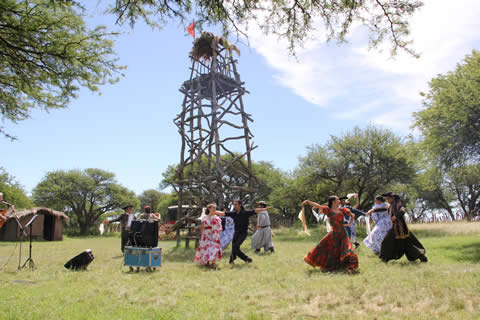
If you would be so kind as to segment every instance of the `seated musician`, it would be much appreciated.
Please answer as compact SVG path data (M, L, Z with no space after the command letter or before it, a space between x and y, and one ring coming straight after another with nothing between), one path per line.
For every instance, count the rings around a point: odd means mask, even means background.
M160 215L157 213L152 213L151 207L147 205L145 205L144 208L144 213L140 214L139 219L141 219L151 221L159 221L160 219Z
M0 210L0 226L4 224L3 223L7 221L10 214L15 211L15 207L12 205L8 203L3 200L3 193L0 192L0 204L5 204L9 206L8 210Z

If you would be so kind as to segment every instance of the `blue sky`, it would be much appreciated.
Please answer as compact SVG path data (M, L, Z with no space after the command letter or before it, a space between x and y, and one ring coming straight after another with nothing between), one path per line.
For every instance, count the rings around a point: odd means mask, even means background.
M288 55L286 41L263 35L254 28L249 29L250 48L240 43L239 72L250 94L244 98L245 108L256 121L250 126L259 147L253 153L253 159L270 161L283 170L293 169L309 144L326 142L331 135L340 135L354 126L379 125L393 130L400 135L410 134L411 114L422 106L418 92L426 89L428 81L437 74L449 71L467 54L480 47L480 2L471 0L458 1L430 0L411 20L414 46L422 55L419 60L402 53L394 58L390 58L387 47L382 52L366 50L368 45L362 27L354 27L349 44L340 46L311 40L298 50L297 60ZM190 62L187 56L193 40L180 25L170 24L160 31L138 24L133 30L126 26L119 29L125 33L116 39L116 48L121 64L129 66L119 83L102 87L100 95L83 89L68 108L47 113L40 110L33 111L31 118L16 125L4 124L9 131L20 138L16 141L0 140L3 155L0 164L30 192L48 171L63 169L101 168L115 173L119 182L139 194L144 190L157 187L167 166L179 162L180 137L172 120L180 110L183 97L177 88L188 78ZM113 16L97 16L92 10L92 24L113 25Z

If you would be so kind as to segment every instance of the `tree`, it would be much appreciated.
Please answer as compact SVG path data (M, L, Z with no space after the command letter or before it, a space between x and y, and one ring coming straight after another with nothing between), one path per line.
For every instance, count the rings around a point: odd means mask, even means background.
M411 181L415 174L414 164L409 160L407 147L400 137L396 136L392 131L371 126L364 129L356 128L341 137L332 136L325 146L315 145L309 147L307 155L301 158L297 174L304 177L313 190L317 189L322 199L330 195L335 194L340 196L352 192L358 193L361 201L359 207L364 210L370 207L376 195L397 183L406 183Z
M392 187L392 191L400 195L407 206L409 210L410 218L414 221L421 221L430 216L440 216L444 214L452 220L457 220L453 210L452 204L455 200L455 196L448 188L445 175L436 167L429 163L426 169L419 170L411 182L407 184L397 184Z
M202 25L220 25L226 35L233 29L238 34L248 34L248 24L252 23L259 27L265 34L272 34L284 37L288 40L290 52L294 52L296 46L313 37L318 38L319 32L315 25L319 18L323 23L323 32L328 40L334 39L344 42L353 24L360 23L366 26L370 32L371 45L375 46L387 39L392 42L392 54L399 48L414 54L410 47L408 18L423 5L423 1L409 0L394 0L390 1L370 0L363 1L351 0L327 0L323 1L301 0L284 0L264 1L250 0L224 1L182 0L174 1L130 0L116 0L110 11L116 15L119 23L128 22L133 26L139 18L152 25L162 25L176 19L185 25L195 19L197 27L202 28Z
M479 162L480 156L480 52L474 50L471 55L467 55L463 64L458 64L455 71L433 78L429 84L430 90L426 93L421 93L424 97L424 109L414 114L414 126L420 130L424 138L425 147L445 166L449 167L461 165L464 163Z
M452 220L456 219L455 215L453 211L452 204L455 199L454 194L448 190L445 173L439 167L438 162L425 151L422 143L410 136L406 143L406 154L415 169L415 174L412 180L407 184L398 183L392 186L392 190L402 196L402 200L406 203L409 209L410 216L413 221L423 220L430 216L435 216L444 213L448 214L448 217Z
M33 107L47 110L57 108L65 108L82 86L96 92L104 83L118 81L116 74L122 67L118 65L111 38L115 33L107 32L105 27L100 26L93 28L88 27L85 21L82 7L75 1L29 0L1 0L0 6L0 111L3 119L16 123L28 118ZM13 137L0 128L2 134L13 139Z
M22 186L14 177L7 173L3 167L0 167L0 192L2 192L4 201L6 201L14 205L18 209L22 209L29 208L33 207L33 203L30 199L26 194Z
M264 161L261 161L252 163L253 171L258 180L258 190L256 194L256 199L265 201L270 202L272 192L282 185L284 179L286 179L285 175L282 171L275 167L273 163Z
M270 162L261 161L252 163L253 172L257 178L258 182L256 198L268 201L271 193L280 184L284 174ZM248 186L248 178L244 175L240 174L242 167L247 165L245 159L241 159L242 163L239 162L235 163L224 172L225 176L223 178L229 185L237 187L244 187ZM175 183L174 177L178 166L176 165L170 165L163 174L163 179L159 186L160 190L172 186L176 191L178 187ZM224 196L234 195L235 199L226 198L225 202L227 206L237 199L245 199L245 192L241 191L229 190L227 189ZM234 157L240 154L235 154L233 155L225 155L222 157L227 162L231 161ZM189 166L184 169L184 177L189 177L191 170ZM201 160L204 168L208 167L207 157ZM213 166L212 169L212 174L214 174Z
M465 218L470 221L474 217L480 215L480 164L474 164L452 169L449 175L449 187L455 195L459 205L463 212Z
M156 212L159 211L160 204L171 197L171 195L167 193L164 193L154 189L148 189L150 190L146 190L138 197L140 202L140 206L142 209L145 205L149 205L152 208L152 212Z
M317 188L319 184L313 186L307 181L308 177L298 175L294 172L289 174L285 174L282 180L282 184L273 190L269 201L274 208L279 210L282 216L286 218L292 223L297 220L298 213L301 208L301 204L303 200L310 199L323 203L324 198L321 190L319 193ZM314 219L311 214L306 214L307 223L312 223Z
M126 205L132 205L138 209L139 201L133 192L118 184L113 173L98 169L87 169L83 170L72 170L66 171L60 170L47 173L40 183L33 189L33 199L37 205L43 205L57 210L64 211L80 229L80 234L87 235L98 222L101 216L108 212L122 207Z

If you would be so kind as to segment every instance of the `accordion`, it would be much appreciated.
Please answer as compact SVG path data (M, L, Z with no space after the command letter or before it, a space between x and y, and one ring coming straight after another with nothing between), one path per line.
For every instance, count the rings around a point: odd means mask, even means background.
M130 246L139 247L154 248L158 246L158 221L136 220L132 221L128 237L128 242Z

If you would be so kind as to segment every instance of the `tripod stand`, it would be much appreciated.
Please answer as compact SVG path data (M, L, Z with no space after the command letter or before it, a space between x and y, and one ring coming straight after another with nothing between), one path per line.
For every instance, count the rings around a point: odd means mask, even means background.
M24 263L21 268L22 269L26 267L26 266L28 262L28 266L32 269L32 272L34 270L36 266L33 260L32 255L32 225L35 220L35 219L39 216L35 214L32 218L25 226L25 227L29 227L29 257Z
M21 260L22 242L22 238L25 237L26 239L27 235L24 229L16 214L15 215L14 217L20 231L19 242L19 257L17 270L20 270L21 268Z

